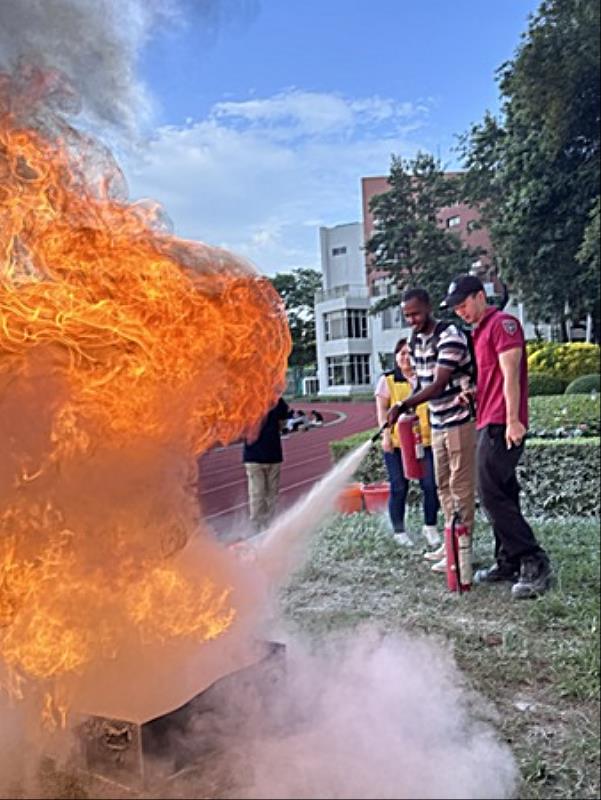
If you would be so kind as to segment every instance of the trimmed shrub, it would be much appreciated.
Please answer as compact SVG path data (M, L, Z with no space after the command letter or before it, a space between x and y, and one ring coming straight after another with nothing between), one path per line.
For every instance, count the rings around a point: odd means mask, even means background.
M600 355L599 345L583 343L568 343L564 344L548 343L528 356L528 367L531 372L538 372L556 376L567 382L571 381L578 377L599 371Z
M526 342L526 348L528 357L539 350L546 346L546 345L550 343L545 340L539 339L541 340L534 340Z
M577 378L569 384L565 391L566 394L589 394L595 390L598 394L601 390L601 376L598 372L593 374L585 375Z
M600 463L599 437L584 439L532 439L528 440L518 471L518 478L522 489L521 502L524 513L528 515L551 517L572 515L585 516L598 516L601 499L601 489L599 481ZM357 480L369 483L387 479L380 446L375 445L370 451L355 474ZM331 443L331 449L336 461L375 432L370 431ZM414 504L421 502L421 493L418 483L412 480L407 502Z
M528 384L529 394L531 397L547 395L558 395L563 393L567 387L567 382L554 375L541 372L530 372L528 376Z
M523 457L518 469L518 479L522 488L521 503L524 512L529 515L549 517L574 515L581 516L599 516L601 493L599 479L600 467L600 440L596 438L586 439L542 440L533 439L527 442Z

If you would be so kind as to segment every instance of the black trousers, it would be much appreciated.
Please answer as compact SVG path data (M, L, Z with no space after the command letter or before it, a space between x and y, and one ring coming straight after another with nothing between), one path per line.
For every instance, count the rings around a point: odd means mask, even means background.
M516 468L524 449L524 444L507 450L504 425L490 425L478 431L477 452L477 466L479 495L485 511L492 525L495 539L495 556L498 562L518 565L521 557L542 551L531 528L521 513L519 497L520 488L516 475Z

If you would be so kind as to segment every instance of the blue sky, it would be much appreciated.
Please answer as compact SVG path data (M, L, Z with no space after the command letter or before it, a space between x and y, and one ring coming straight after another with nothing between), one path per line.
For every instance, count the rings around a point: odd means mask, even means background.
M174 0L172 19L155 32L139 56L139 76L153 102L153 112L146 125L144 141L125 166L133 197L151 196L163 204L178 234L226 247L249 258L259 270L269 274L299 266L319 267L318 226L360 220L360 177L387 173L391 153L411 157L420 149L439 155L448 166L458 166L452 151L456 135L481 118L486 108L496 112L499 100L494 71L515 52L529 15L539 6L535 0L420 0L209 0L209 13L203 0Z

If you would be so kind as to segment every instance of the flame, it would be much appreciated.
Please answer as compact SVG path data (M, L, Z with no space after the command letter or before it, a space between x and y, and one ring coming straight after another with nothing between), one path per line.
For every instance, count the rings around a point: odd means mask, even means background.
M207 557L207 575L187 576L171 558L201 526L193 489L198 454L217 443L228 444L256 426L282 389L290 340L283 307L271 284L243 261L224 251L177 238L160 227L160 211L150 204L131 204L116 195L121 177L104 151L63 123L27 125L24 120L29 103L11 93L11 78L0 75L0 439L4 456L0 468L0 653L7 687L14 695L24 680L45 682L82 671L97 658L113 658L133 629L141 642L188 638L200 642L219 637L236 618L233 590L214 553ZM48 81L35 73L20 76L19 91L28 78L36 110L46 87L56 93L56 74ZM49 724L61 724L64 706L46 699L44 715Z
M54 694L50 692L45 692L42 703L41 720L43 728L47 731L51 733L59 729L63 730L67 727L68 707L65 701L59 698L58 694Z

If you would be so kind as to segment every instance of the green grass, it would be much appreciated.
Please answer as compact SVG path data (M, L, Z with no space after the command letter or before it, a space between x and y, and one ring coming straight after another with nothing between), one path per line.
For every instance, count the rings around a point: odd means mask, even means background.
M499 712L499 733L510 743L521 770L520 798L599 798L599 530L597 521L576 519L537 524L537 534L551 556L556 572L555 588L536 601L511 601L508 586L480 587L460 597L448 592L443 578L431 574L420 550L407 551L393 543L382 517L362 514L336 518L321 534L308 565L296 575L282 596L287 617L302 629L316 634L353 627L367 618L384 631L408 630L427 632L451 641L457 661L473 686L494 702ZM493 545L484 529L476 535L475 558L485 564Z
M600 435L601 397L597 395L560 395L532 397L529 402L530 430L532 436L553 437L571 435L579 431L577 435L596 436Z

